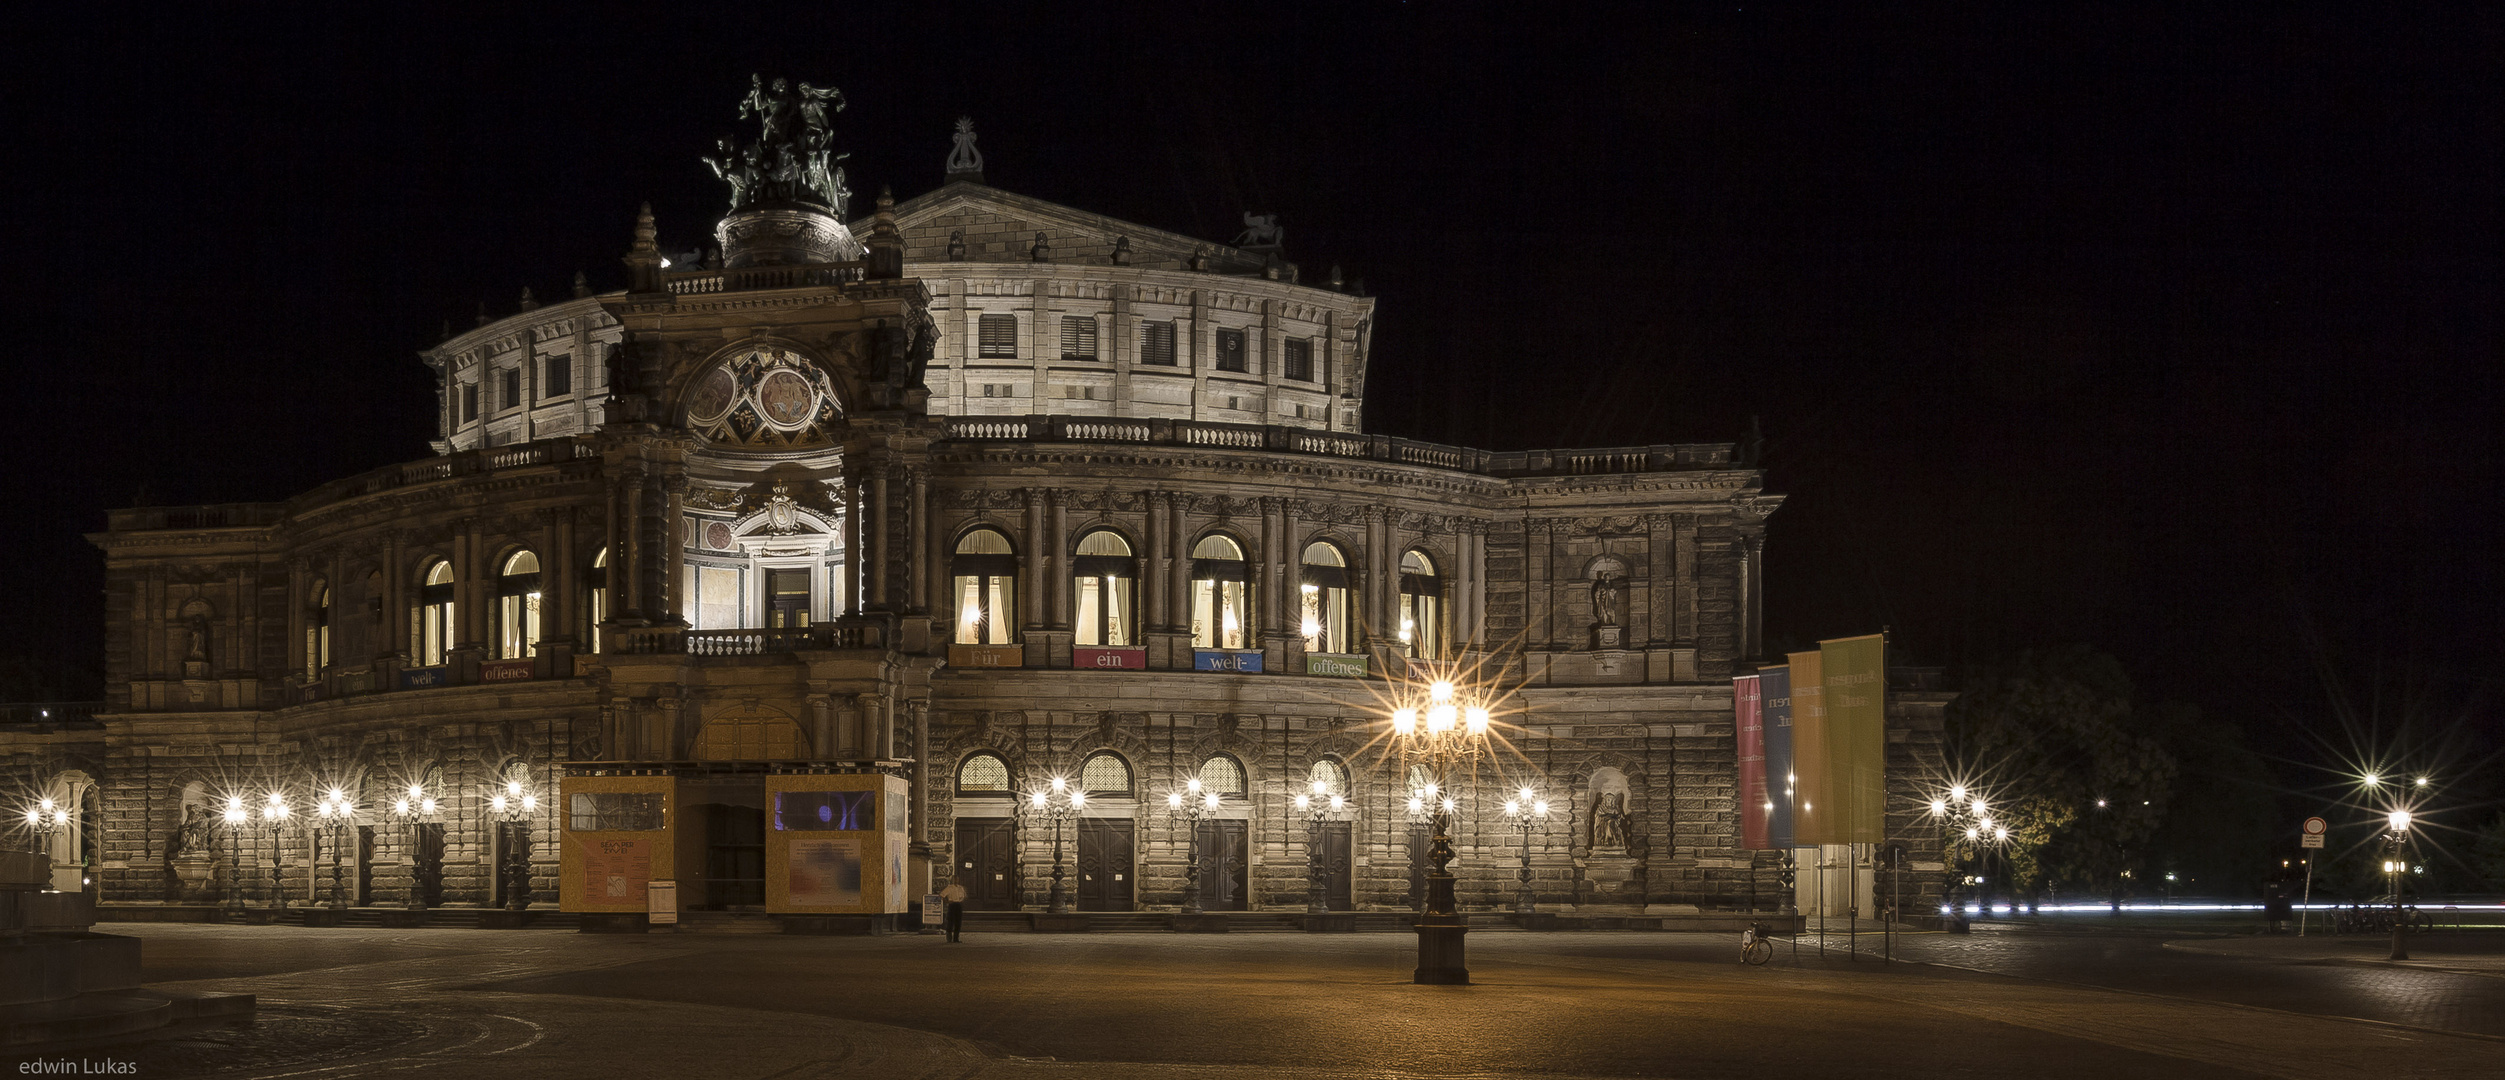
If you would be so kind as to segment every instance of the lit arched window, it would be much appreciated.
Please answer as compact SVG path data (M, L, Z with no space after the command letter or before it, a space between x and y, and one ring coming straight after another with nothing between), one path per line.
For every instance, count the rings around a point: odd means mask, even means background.
M307 678L317 677L331 665L332 617L334 594L327 583L316 581L312 587L306 630L305 655Z
M440 666L446 662L454 632L454 576L449 561L437 560L426 570L413 618L412 644L415 664L422 667Z
M1135 609L1137 565L1128 542L1111 530L1097 529L1080 538L1072 565L1073 589L1077 606L1075 644L1089 647L1128 647L1136 644Z
M962 644L1009 644L1015 627L1015 597L1017 582L1017 558L1006 536L993 528L977 528L961 538L950 561L958 604L955 641Z
M1132 793L1132 772L1127 762L1119 755L1110 751L1099 751L1083 761L1080 777L1080 787L1087 795L1098 796L1129 797Z
M497 582L497 658L502 659L522 659L531 656L541 636L541 605L540 564L534 553L522 550L511 556L504 565Z
M601 626L609 618L609 600L607 551L604 547L595 556L585 576L586 622L581 638L590 643L590 651L596 653L602 650Z
M1308 788L1312 793L1323 796L1348 794L1346 769L1334 760L1326 758L1316 760L1309 771Z
M1445 638L1443 584L1431 559L1423 552L1413 549L1403 553L1401 564L1399 624L1398 638L1411 649L1411 655L1425 659L1437 659L1445 656Z
M1243 767L1234 757L1224 754L1218 754L1206 759L1201 766L1199 774L1204 790L1222 795L1242 796L1245 792L1245 772Z
M1347 562L1338 547L1328 542L1315 542L1306 546L1301 559L1300 586L1301 617L1299 631L1309 651L1328 653L1348 653L1354 649L1349 602Z
M957 774L957 792L962 795L1008 795L1011 790L1011 776L1006 760L996 754L985 752L971 755L962 762Z
M1224 535L1211 535L1201 540L1193 549L1191 566L1192 636L1195 647L1207 649L1246 649L1251 633L1249 570L1239 544Z

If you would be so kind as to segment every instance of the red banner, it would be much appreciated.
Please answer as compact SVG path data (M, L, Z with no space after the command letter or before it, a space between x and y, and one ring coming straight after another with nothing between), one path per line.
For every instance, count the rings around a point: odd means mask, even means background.
M1091 669L1146 670L1145 648L1107 648L1079 646L1073 649L1073 669Z
M1735 724L1737 743L1738 791L1742 848L1748 850L1766 850L1770 848L1768 825L1771 807L1767 792L1766 752L1760 678L1756 675L1734 677Z

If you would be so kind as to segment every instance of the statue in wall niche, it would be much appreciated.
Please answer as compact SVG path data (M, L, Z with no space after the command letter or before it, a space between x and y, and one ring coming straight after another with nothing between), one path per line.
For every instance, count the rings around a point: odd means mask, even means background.
M1255 214L1246 210L1242 215L1246 229L1233 241L1233 246L1244 248L1262 247L1275 248L1283 245L1283 228L1279 223L1277 214Z
M1627 845L1625 798L1621 793L1609 792L1601 795L1597 802L1593 822L1592 846L1594 850L1624 851Z
M903 385L908 388L923 385L927 368L935 355L938 332L935 322L925 308L913 308L905 321L910 341L905 351L906 377Z
M207 615L195 614L190 619L187 625L188 635L188 648L184 658L188 662L205 662L208 658L210 628Z
M1620 626L1620 609L1625 593L1625 580L1614 574L1606 574L1593 580L1591 592L1594 626Z

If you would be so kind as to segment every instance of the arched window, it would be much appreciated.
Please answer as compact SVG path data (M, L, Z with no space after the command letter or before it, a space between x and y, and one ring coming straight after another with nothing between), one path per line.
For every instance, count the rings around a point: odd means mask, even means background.
M1201 540L1192 550L1191 577L1191 627L1194 647L1209 649L1246 649L1251 633L1249 570L1240 545L1224 535L1211 535Z
M999 755L987 752L979 752L964 759L957 772L957 792L961 795L1008 795L1011 791L1011 775L1006 761Z
M1354 649L1349 602L1347 562L1338 547L1328 542L1315 542L1306 546L1301 559L1300 586L1301 620L1299 630L1308 651L1327 653L1348 653Z
M450 562L437 559L423 575L418 605L414 612L411 642L414 654L412 659L418 667L440 666L446 662L454 631L454 577Z
M1309 771L1308 788L1314 794L1325 796L1337 794L1344 796L1350 794L1347 787L1347 775L1343 765L1332 759L1325 758L1314 761Z
M306 630L305 652L306 674L308 678L317 677L331 665L333 591L327 583L316 581L312 586Z
M1133 793L1131 767L1119 754L1109 751L1100 751L1087 757L1082 764L1080 775L1080 787L1089 796L1130 797Z
M1015 626L1015 597L1017 585L1017 558L1006 536L993 528L978 528L961 537L950 562L958 604L955 641L962 644L1010 644Z
M595 556L585 576L586 622L581 638L589 643L590 651L596 654L602 650L602 624L608 619L610 610L609 600L607 552L605 546Z
M1074 592L1077 605L1074 644L1091 647L1129 647L1138 643L1135 624L1137 564L1129 544L1113 530L1097 529L1086 534L1079 540L1072 566Z
M1431 559L1423 552L1412 548L1401 556L1399 639L1409 647L1413 656L1424 659L1441 659L1445 654L1445 636L1443 584Z
M1203 761L1199 774L1204 790L1224 796L1230 795L1240 797L1246 792L1244 767L1232 756L1224 754L1216 754Z
M522 659L531 656L541 636L541 602L540 563L533 552L523 551L514 554L506 562L497 580L497 639L496 656L500 659Z

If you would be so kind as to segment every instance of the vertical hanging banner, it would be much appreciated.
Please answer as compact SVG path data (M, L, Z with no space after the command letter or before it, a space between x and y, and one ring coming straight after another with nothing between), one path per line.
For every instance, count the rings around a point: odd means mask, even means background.
M1735 732L1741 847L1746 850L1764 850L1768 848L1767 827L1771 804L1768 794L1764 731L1759 675L1734 677Z
M1820 642L1824 715L1836 813L1830 820L1837 832L1833 842L1880 844L1885 838L1885 636L1868 635Z
M1839 787L1829 741L1820 651L1788 653L1789 658L1795 789L1793 808L1794 840L1799 846L1845 842L1836 813Z
M1769 800L1772 804L1767 823L1767 847L1779 850L1795 847L1793 809L1796 778L1789 666L1778 665L1761 669L1758 676L1764 735L1765 763Z

